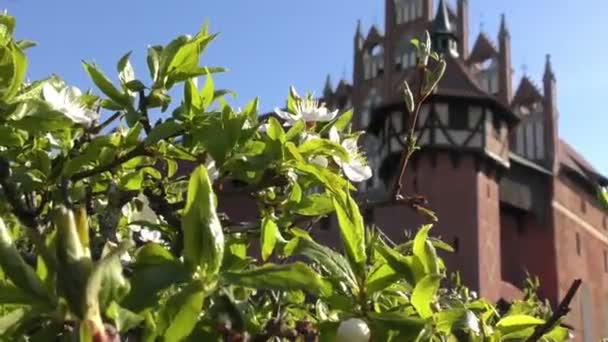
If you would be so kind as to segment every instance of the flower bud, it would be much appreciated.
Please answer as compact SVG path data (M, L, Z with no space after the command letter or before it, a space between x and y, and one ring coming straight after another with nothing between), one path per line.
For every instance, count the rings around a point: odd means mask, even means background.
M366 322L360 319L356 318L352 318L342 322L339 327L337 333L336 342L367 342L370 340L371 334L370 330Z
M75 217L77 230L79 239L85 253L85 254L89 255L89 227L87 213L85 207L80 207L75 210Z

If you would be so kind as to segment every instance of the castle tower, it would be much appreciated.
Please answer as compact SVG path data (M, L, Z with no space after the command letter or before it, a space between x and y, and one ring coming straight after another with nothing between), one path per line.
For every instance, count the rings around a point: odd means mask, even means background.
M435 50L446 58L447 71L436 91L421 110L416 129L421 150L415 154L403 180L405 195L423 194L441 221L436 224L432 234L441 236L457 249L456 253L444 255L448 267L461 271L464 282L491 300L497 300L501 297L500 210L499 180L502 174L509 166L508 130L518 121L516 115L492 94L482 88L462 57L457 24L445 0L439 0L436 17L426 25L430 28ZM398 172L398 162L404 147L402 143L404 107L400 98L393 102L389 101L372 113L367 131L381 147L374 157L381 156L375 177L381 178L380 186L368 188L369 196L383 197L380 193L389 194ZM404 228L414 230L426 220L406 208L389 207L375 209L373 216L376 224L386 229L386 233L398 240ZM461 3L462 8L466 8L466 3ZM417 89L414 82L411 89ZM401 78L408 77L406 72Z

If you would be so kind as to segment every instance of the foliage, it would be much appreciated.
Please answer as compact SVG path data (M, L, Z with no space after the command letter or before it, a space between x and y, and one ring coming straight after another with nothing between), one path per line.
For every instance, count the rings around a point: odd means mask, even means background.
M287 120L259 116L257 98L241 110L234 110L225 99L232 92L216 88L212 75L222 69L198 65L202 54L215 37L205 24L194 37L180 36L166 45L149 47L147 61L150 83L137 76L127 54L117 62L117 76L111 76L92 63L82 63L97 89L82 93L55 76L32 82L25 82L27 60L23 50L31 44L13 39L15 19L5 14L0 17L0 184L3 190L0 211L0 290L0 335L6 341L136 341L267 340L273 337L306 341L343 339L360 329L365 340L369 333L374 341L495 341L524 339L548 318L551 310L531 294L504 313L455 282L446 289L447 271L436 250L446 245L429 237L432 225L423 226L412 240L395 247L384 241L379 228L365 225L352 181L368 178L365 159L355 146L360 133L350 130L351 112L331 112L308 96L301 97L292 89L288 96ZM218 209L230 187L256 203L260 213L255 222L234 223ZM430 43L416 43L422 57L418 67L426 76L423 98L430 94L445 70L445 63L430 51ZM322 216L337 215L344 255L312 238L310 231ZM558 326L542 338L546 341L565 341L569 331ZM406 90L407 105L411 112L423 100ZM178 86L184 89L179 103L169 94ZM427 70L428 56L438 59L439 68ZM153 124L149 116L159 112L168 114ZM253 249L261 250L261 260L252 259ZM199 90L197 79L206 80Z

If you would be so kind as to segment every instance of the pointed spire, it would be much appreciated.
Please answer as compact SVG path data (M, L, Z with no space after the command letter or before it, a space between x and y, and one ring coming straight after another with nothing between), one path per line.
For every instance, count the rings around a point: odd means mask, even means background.
M323 91L324 97L327 97L333 93L333 88L331 78L332 77L328 74L326 78L324 89Z
M509 36L510 35L506 21L506 17L504 13L502 13L501 16L500 33L499 32L500 37L507 36Z
M544 75L544 80L547 81L555 81L555 75L553 71L551 60L551 55L547 53L546 58L545 68Z
M358 37L362 37L363 35L362 30L362 26L360 18L359 20L357 20L356 36Z
M448 9L445 0L440 0L439 3L436 16L433 23L433 31L437 33L453 33L453 29L450 22Z

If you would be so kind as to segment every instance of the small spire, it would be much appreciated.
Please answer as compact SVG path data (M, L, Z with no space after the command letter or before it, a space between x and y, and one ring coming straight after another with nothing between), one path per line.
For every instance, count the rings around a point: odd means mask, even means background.
M553 71L551 60L551 55L547 53L546 57L545 70L544 75L544 79L545 81L549 80L554 81L555 79L555 75Z
M509 35L509 31L506 22L506 16L503 12L501 15L500 34L500 36L507 36Z
M358 21L357 19L357 23L356 34L358 37L362 37L363 35L362 30L362 26L360 18Z
M325 97L326 96L327 98L327 95L332 94L333 90L332 82L331 80L331 76L328 74L326 78L324 89L323 92Z
M440 0L439 3L436 16L433 23L433 31L437 33L454 33L449 19L449 14L447 6L444 0Z

